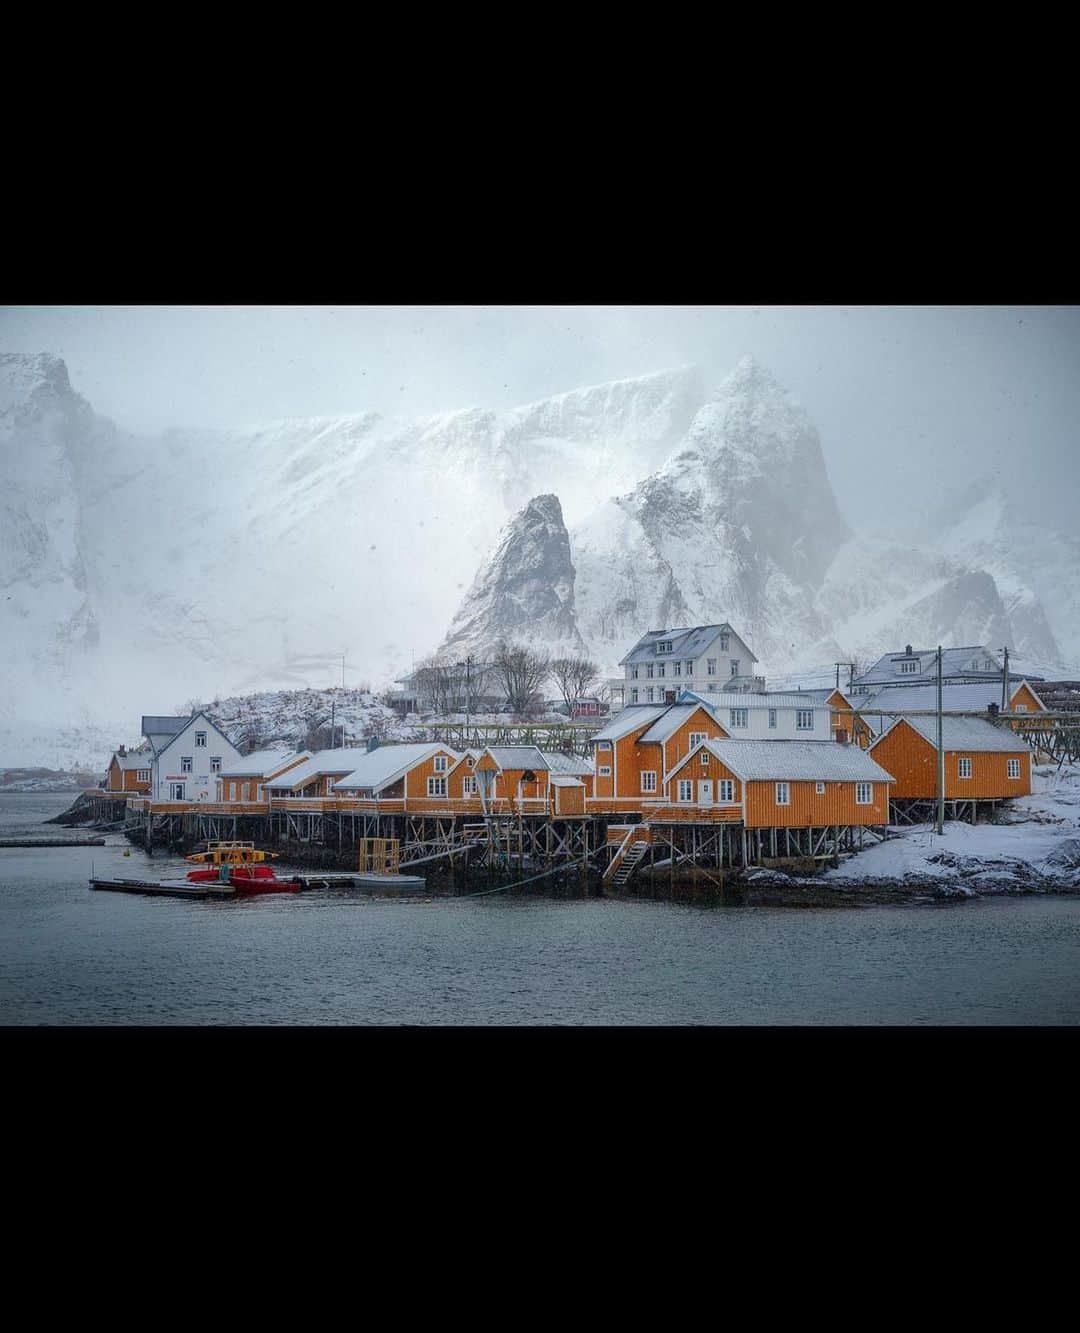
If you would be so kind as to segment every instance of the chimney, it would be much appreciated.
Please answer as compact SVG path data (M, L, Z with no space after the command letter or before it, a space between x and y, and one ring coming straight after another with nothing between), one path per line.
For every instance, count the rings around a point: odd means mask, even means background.
M905 654L910 657L913 653L912 645L909 644L905 646Z
M837 728L835 734L836 742L842 745L848 745L848 733L846 729L842 728Z
M125 757L127 752L125 747L123 743L121 743L118 748L118 753L119 757Z

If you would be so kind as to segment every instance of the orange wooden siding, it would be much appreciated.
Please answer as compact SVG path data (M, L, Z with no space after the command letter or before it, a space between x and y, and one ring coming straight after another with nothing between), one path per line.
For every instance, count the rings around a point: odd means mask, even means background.
M998 799L1031 794L1031 752L1010 754L1006 752L947 751L945 755L945 800ZM902 719L874 746L872 758L897 779L890 792L894 799L937 799L937 752L935 746ZM959 778L959 758L971 759L972 778ZM1020 760L1020 778L1007 777L1008 762L1011 758Z
M666 742L641 744L640 738L654 723L649 721L614 743L611 750L596 749L594 793L597 798L637 798L650 793L642 793L642 771L656 771L656 794L660 793L665 773L690 751L689 735L693 732L705 733L707 739L728 739L730 734L701 706ZM612 766L611 776L600 775L600 767Z
M553 811L556 816L585 814L585 788L581 786L558 786L551 788L553 795Z
M1016 712L1018 704L1030 712L1039 712L1046 711L1044 707L1036 698L1033 692L1025 682L1013 695L1009 705L1008 711Z
M428 789L428 778L441 778L447 781L447 801L450 793L450 771L457 762L458 756L448 749L441 749L414 766L404 776L404 795L407 800L418 798L437 800L445 798L430 796ZM441 759L445 766L440 770L436 769L436 759ZM460 779L457 786L460 792Z
M669 780L663 790L664 799L673 804L685 804L677 800L679 780L690 780L693 784L694 801L686 804L697 803L699 789L698 783L703 780L713 780L713 802L719 805L719 780L732 780L734 787L734 801L741 803L743 782L713 755L706 751L702 751L681 767Z
M888 800L891 784L871 781L871 804L859 804L856 800L856 783L852 781L824 781L824 793L817 793L815 780L793 780L788 783L790 805L777 805L775 781L756 780L747 783L746 817L745 821L747 828L766 827L822 827L828 825L883 825L889 822Z
M850 714L838 713L833 710L830 714L831 729L834 737L838 730L846 731L850 739L861 748L867 748L874 737L867 723L860 718L853 718ZM853 708L851 703L839 690L834 690L826 701L831 710Z

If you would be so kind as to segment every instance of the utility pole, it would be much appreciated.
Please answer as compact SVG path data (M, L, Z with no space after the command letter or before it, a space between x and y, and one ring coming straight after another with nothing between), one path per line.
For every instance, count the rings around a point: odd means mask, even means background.
M937 832L939 836L943 834L944 810L944 766L942 701L942 649L940 644L937 649L937 792L938 796L937 809Z
M1007 711L1008 703L1009 667L1009 651L1007 646L1003 648L1004 658L1004 669L1002 685L1001 712Z
M335 732L335 719L336 705L334 701L332 701L331 733L331 748L333 748L336 739Z
M343 653L342 658L342 688L344 691L345 685L345 656Z
M465 735L465 748L469 747L469 730L471 711L470 707L471 701L471 665L472 659L471 654L466 657L466 691L465 710L466 714Z

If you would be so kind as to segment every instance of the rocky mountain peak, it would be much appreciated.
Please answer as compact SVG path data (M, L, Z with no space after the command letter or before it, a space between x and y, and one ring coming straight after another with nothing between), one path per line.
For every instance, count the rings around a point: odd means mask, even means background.
M575 570L571 558L569 537L558 497L554 494L537 495L503 528L493 554L483 564L451 625L442 650L485 652L501 639L542 644L546 648L583 650L574 615Z

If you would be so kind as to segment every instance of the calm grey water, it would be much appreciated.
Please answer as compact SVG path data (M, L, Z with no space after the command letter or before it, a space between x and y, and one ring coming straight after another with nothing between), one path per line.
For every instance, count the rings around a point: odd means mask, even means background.
M515 900L505 897L394 903L371 901L328 891L217 903L136 897L88 890L90 868L134 877L188 868L179 860L130 851L118 836L107 847L0 851L0 1021L11 1024L1071 1024L1080 1020L1080 899L987 899L952 907L792 910L757 908L695 908L638 902ZM70 805L70 797L0 796L0 836L54 834L39 821Z

